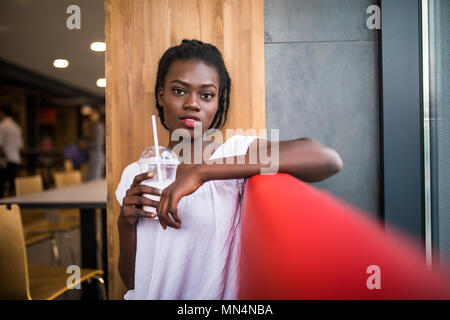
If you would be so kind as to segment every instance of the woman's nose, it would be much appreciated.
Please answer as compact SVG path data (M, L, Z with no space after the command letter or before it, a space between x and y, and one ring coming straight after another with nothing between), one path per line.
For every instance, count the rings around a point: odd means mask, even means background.
M184 106L185 109L199 110L199 105L195 94L188 94L185 101Z

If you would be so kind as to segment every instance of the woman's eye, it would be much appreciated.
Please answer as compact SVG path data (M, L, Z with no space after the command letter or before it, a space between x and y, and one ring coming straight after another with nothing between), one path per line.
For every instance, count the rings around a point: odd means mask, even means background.
M202 94L203 97L208 100L213 98L214 96L214 94L209 93L206 93Z
M179 88L173 88L172 90L175 94L180 95L178 94L183 94L184 92L184 90Z

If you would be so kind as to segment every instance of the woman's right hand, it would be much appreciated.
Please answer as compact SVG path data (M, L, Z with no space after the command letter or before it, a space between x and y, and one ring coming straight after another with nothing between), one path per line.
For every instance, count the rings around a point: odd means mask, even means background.
M147 172L135 176L132 184L127 191L122 203L122 206L118 221L120 227L125 225L134 226L140 217L149 218L155 218L157 214L148 212L143 210L143 206L151 206L156 208L159 202L154 200L149 199L143 196L143 194L150 194L158 196L161 196L161 191L160 189L141 184L141 182L154 176L154 172Z

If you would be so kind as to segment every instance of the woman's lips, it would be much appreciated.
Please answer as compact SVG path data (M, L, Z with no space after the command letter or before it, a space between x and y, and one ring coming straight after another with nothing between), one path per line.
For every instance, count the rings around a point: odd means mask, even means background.
M182 119L181 121L184 125L186 127L190 129L193 129L195 126L200 125L201 125L201 121L199 121L191 119Z

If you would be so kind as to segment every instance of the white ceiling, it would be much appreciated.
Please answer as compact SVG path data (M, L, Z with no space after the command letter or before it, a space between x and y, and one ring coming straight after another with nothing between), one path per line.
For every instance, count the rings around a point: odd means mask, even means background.
M96 79L105 77L104 52L94 52L90 50L90 43L97 41L104 41L104 0L0 0L0 58L48 77L103 97L105 89L96 87ZM66 21L69 16L66 12L68 5L79 5L81 12L81 30L69 30L66 25ZM65 69L58 69L52 66L55 58L63 58L68 60L70 65Z

